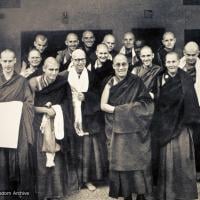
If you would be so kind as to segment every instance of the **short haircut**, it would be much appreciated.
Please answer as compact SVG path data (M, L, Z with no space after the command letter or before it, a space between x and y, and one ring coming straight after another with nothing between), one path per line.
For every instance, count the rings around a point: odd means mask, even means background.
M36 34L35 41L39 40L43 41L47 41L47 37L46 36L42 34L38 34L37 36Z
M16 58L16 55L14 51L10 49L3 49L5 50L1 51L0 56L1 58L3 54L8 53L13 54L13 58Z
M179 56L177 52L172 51L172 52L167 53L165 57L165 62L167 57L167 56L171 55L175 55L177 58L177 60L179 60Z
M57 58L51 57L47 57L44 62L43 68L45 69L48 65L49 63L53 63L57 65L58 65L58 68L60 66L59 62L55 59Z
M165 37L167 35L172 35L175 39L175 36L173 32L168 32L170 31L164 33L162 39L163 37L163 41Z
M113 59L113 64L114 64L117 58L120 57L124 57L127 63L128 63L128 59L127 58L124 54L120 53L116 55Z

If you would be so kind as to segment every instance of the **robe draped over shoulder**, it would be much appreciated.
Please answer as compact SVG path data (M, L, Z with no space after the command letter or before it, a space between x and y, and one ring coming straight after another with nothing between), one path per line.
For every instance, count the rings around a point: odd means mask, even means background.
M125 171L138 170L142 170L146 168L150 161L151 156L150 145L150 135L148 130L151 120L154 109L154 106L151 98L148 93L146 88L140 78L132 74L128 74L127 77L116 85L112 86L110 90L110 94L108 102L110 105L115 106L114 114L106 114L105 118L106 120L106 133L107 137L111 140L110 153L110 166L111 170Z
M33 175L32 169L33 167L32 162L31 147L34 142L33 121L34 114L33 103L33 98L27 80L21 76L14 72L13 76L7 81L2 73L0 73L0 102L20 101L23 103L21 120L20 125L18 143L18 149L10 149L0 148L0 160L1 164L0 169L1 173L0 174L0 190L5 191L10 189L10 182L17 181L17 189L15 190L22 191L29 191L29 192L33 191L33 179L32 175Z

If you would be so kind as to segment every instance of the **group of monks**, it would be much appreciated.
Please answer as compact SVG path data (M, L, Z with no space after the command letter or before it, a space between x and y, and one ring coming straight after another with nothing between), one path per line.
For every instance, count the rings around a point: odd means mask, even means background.
M125 32L123 39L123 46L118 52L115 48L116 40L114 34L106 34L100 44L95 43L95 36L93 32L88 30L83 32L81 42L75 33L67 34L65 42L66 48L58 51L56 56L47 54L48 44L48 38L42 34L37 34L32 46L27 54L22 55L22 66L19 73L16 72L16 59L15 52L10 49L3 50L0 54L0 64L2 68L0 75L0 120L3 124L0 133L1 137L0 146L0 199L60 200L66 198L74 192L84 187L93 192L100 183L109 184L109 197L114 198L122 197L126 200L132 200L135 192L137 200L153 199L160 200L190 200L198 198L196 169L199 170L200 154L199 126L200 122L200 71L199 46L193 40L184 45L183 57L176 52L176 38L172 32L164 32L161 47L154 53L151 47L146 45L144 40L136 40L133 32Z

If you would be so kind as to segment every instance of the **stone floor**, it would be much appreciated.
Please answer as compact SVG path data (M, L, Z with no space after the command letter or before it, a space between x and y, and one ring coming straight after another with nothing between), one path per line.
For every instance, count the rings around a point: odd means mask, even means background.
M108 187L106 186L100 186L102 187L98 187L96 191L92 192L91 192L86 189L82 189L78 192L73 194L66 198L64 199L67 200L114 200L113 198L109 198L108 195ZM199 199L200 200L200 183L198 183ZM124 198L120 198L117 200L121 200Z

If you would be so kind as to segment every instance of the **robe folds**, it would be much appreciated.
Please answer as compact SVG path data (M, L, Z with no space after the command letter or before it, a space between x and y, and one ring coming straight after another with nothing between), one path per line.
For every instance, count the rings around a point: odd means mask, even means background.
M194 125L200 124L200 112L196 95L192 79L187 73L180 69L179 68L177 74L173 77L169 77L169 75L163 74L157 78L157 89L155 94L156 100L156 104L154 116L152 121L151 130L153 138L158 145L159 157L159 163L157 172L158 176L158 187L157 198L163 200L186 199L196 199L198 195L197 191L195 163L193 139L192 137ZM162 84L163 78L167 76L168 78L164 84Z
M76 146L76 155L78 166L79 181L80 185L92 181L102 180L104 176L106 168L106 157L107 159L106 151L106 147L104 133L104 123L102 113L100 110L100 96L99 92L96 87L94 87L95 76L91 72L87 70L89 82L89 87L87 92L84 92L85 99L82 103L81 107L82 115L82 124L84 132L89 132L89 135L81 137L76 134L75 140ZM64 71L60 73L67 81L68 79L69 71Z
M156 107L153 119L151 128L160 145L161 146L165 145L171 140L178 136L181 132L182 128L185 126L191 126L200 123L200 109L198 104L198 100L195 92L193 82L191 78L187 73L180 69L178 69L178 74L177 72L176 77L168 81L161 87L161 82L162 76L158 77L157 81L156 92L155 90Z
M148 131L154 109L154 106L152 100L147 91L145 86L140 78L132 74L128 74L126 78L117 84L111 87L110 92L108 103L113 106L115 106L114 114L105 114L106 126L106 134L109 141L110 139L110 153L109 157L110 165L110 170L123 171L145 170L148 166L150 162L151 158L150 135Z
M154 83L154 82L157 76L161 69L161 67L157 65L153 65L149 67L138 66L133 69L132 73L135 74L140 77L143 81L149 92L150 91L153 89Z
M42 151L43 141L43 134L41 133L40 126L43 118L43 114L37 113L34 119L34 126L36 137L35 147L37 170L37 181L36 188L38 195L38 199L51 198L62 198L68 193L70 189L78 189L78 181L76 173L76 169L74 159L73 127L72 121L73 117L72 106L71 91L66 79L62 78L64 77L57 76L56 80L40 90L35 90L35 106L40 107L44 107L47 102L51 102L53 106L54 105L60 105L62 109L64 120L64 130L65 132L64 139L55 141L61 146L61 151L56 152L55 157L55 166L50 168L46 168L46 157L45 152ZM40 81L40 79L36 79L39 77L36 77L35 80Z
M33 121L34 114L33 103L33 98L27 81L21 76L14 72L14 73L10 80L6 80L2 72L0 75L0 102L19 101L23 103L22 112L19 131L18 145L17 149L4 148L0 148L0 191L27 191L30 195L25 197L28 199L33 199L33 194L34 188L34 184L32 154L32 146L34 142L34 134L32 125Z

